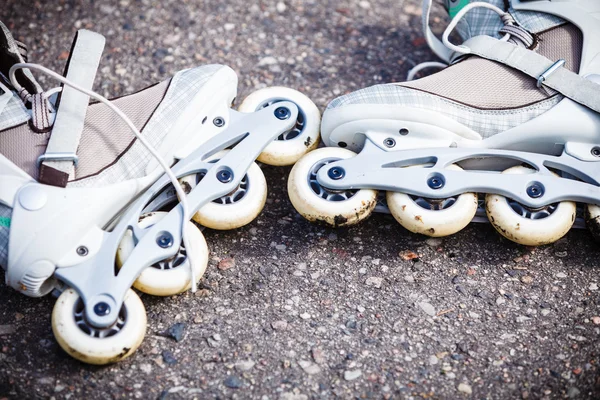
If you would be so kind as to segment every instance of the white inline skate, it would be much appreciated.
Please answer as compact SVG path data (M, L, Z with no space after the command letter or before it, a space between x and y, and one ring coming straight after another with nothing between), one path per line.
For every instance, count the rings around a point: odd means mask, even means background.
M306 155L294 166L288 182L288 193L295 208L307 219L333 226L351 225L367 217L377 205L377 190L387 190L387 204L395 219L409 231L431 236L450 235L464 228L483 206L491 223L506 238L525 245L542 245L556 241L568 232L576 218L576 202L584 203L587 224L594 235L600 238L600 53L600 0L493 0L486 2L448 1L446 5L453 17L440 42L428 27L432 0L424 0L423 19L426 37L434 52L450 65L436 74L411 82L373 86L332 100L323 116L321 134L326 147ZM452 44L447 38L456 27L465 41L462 45ZM478 200L478 193L486 194L485 199Z
M109 101L91 90L104 45L103 36L86 30L78 31L64 77L35 64L25 63L25 49L0 22L0 264L5 270L6 284L30 296L41 296L56 290L61 293L52 313L52 326L57 341L68 354L86 363L105 364L130 356L142 342L146 329L145 308L131 286L150 294L164 296L176 294L196 286L208 263L208 249L201 231L189 221L192 217L203 225L217 229L232 229L248 223L261 211L266 199L266 181L254 159L277 165L290 165L318 143L319 111L307 97L289 88L267 88L250 95L238 112L229 108L236 94L237 77L234 71L222 65L211 65L178 72L173 78L131 95ZM44 73L64 84L59 88L43 91L31 72Z

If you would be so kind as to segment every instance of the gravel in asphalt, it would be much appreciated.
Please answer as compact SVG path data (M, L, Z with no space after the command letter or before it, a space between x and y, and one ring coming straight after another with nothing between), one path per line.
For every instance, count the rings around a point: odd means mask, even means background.
M164 298L142 295L149 323L146 339L132 358L108 367L87 366L65 355L53 338L50 319L54 298L30 299L7 288L0 291L0 395L10 398L96 399L115 398L171 399L248 398L299 400L314 398L471 398L506 399L600 398L600 307L598 246L586 231L573 231L554 245L537 248L522 247L500 237L490 225L472 225L450 238L428 239L405 231L389 215L376 215L354 228L335 230L312 225L297 214L288 200L285 183L289 168L263 167L270 187L267 204L259 218L246 227L230 232L204 231L212 255L199 292ZM0 8L0 19L30 48L29 59L62 72L73 35L79 27L104 33L108 43L94 88L112 98L168 78L178 70L204 63L228 63L240 76L239 99L260 87L275 85L290 86L310 96L322 110L335 96L374 84L403 80L410 66L434 58L422 38L418 0L224 1L216 2L153 0L27 2L6 0ZM48 79L41 78L45 88L54 86ZM433 23L444 21L438 11Z

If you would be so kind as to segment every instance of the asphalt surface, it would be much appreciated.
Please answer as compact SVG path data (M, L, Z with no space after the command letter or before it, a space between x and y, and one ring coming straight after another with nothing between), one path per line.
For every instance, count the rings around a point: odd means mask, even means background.
M529 249L504 240L488 225L473 225L449 238L432 240L406 232L388 215L376 215L354 228L333 230L312 225L297 214L287 198L285 184L289 168L264 167L270 191L266 208L258 219L243 229L227 232L204 231L212 256L201 290L165 299L142 295L148 314L148 335L136 354L121 363L105 367L87 366L65 355L53 338L50 321L54 298L30 299L7 288L0 292L0 398L166 398L170 399L239 398L290 399L327 398L472 398L503 399L600 398L600 311L598 246L586 231L573 231L555 245ZM337 95L377 83L403 80L408 69L417 62L434 59L420 35L419 2L391 0L349 1L255 1L232 0L223 2L127 0L112 3L79 1L29 2L6 0L0 8L0 17L30 49L30 60L62 71L76 28L93 29L107 36L107 47L95 89L108 96L122 95L168 77L178 70L204 63L226 63L240 75L240 98L263 86L284 85L303 91L322 108ZM182 341L163 336L163 332L178 322L183 329Z

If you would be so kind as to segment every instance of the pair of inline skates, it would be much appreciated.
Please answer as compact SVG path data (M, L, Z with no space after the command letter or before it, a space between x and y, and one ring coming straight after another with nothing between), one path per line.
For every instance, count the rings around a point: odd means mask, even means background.
M326 147L312 151L318 145L319 111L304 95L290 89L274 88L257 91L243 102L238 113L228 107L235 97L237 78L231 68L215 65L181 71L168 81L111 102L90 91L105 39L88 31L78 32L65 78L25 60L25 50L2 24L1 50L0 153L0 265L6 267L6 283L30 296L41 296L57 288L61 292L51 318L56 339L71 356L89 363L102 364L117 361L132 354L145 336L146 320L143 304L130 287L155 295L171 295L193 288L207 266L208 250L202 234L190 219L213 229L234 229L252 221L264 206L267 184L254 159L273 165L294 165L287 186L292 205L307 219L338 227L357 223L379 207L377 190L385 190L388 210L408 230L432 236L451 235L485 214L503 236L526 245L547 244L560 238L573 226L578 211L575 202L584 203L588 227L598 236L600 221L600 3L592 0L493 0L486 3L448 0L446 6L453 19L440 42L429 29L430 0L423 0L423 21L428 44L450 66L431 76L413 82L375 86L333 100L323 115L321 134ZM47 73L64 85L44 93L30 71ZM458 47L448 40L455 27L465 42Z

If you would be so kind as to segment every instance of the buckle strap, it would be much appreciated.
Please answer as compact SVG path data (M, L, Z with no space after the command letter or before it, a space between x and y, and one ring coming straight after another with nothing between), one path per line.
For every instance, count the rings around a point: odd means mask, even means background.
M467 54L471 54L494 61L498 62L520 71L537 80L538 87L548 87L558 92L576 102L600 114L600 85L569 70L564 67L564 60L553 61L533 51L487 36L478 36L467 40L464 44L468 49Z
M84 127L86 113L90 97L68 86L63 86L57 105L57 111L50 138L45 153L39 160L40 168L39 179L41 183L57 186L65 187L70 176L74 174L74 168L77 150ZM75 38L66 73L66 78L72 82L86 89L92 88L106 39L102 35L86 30L79 30ZM56 155L69 155L69 157L56 157Z

